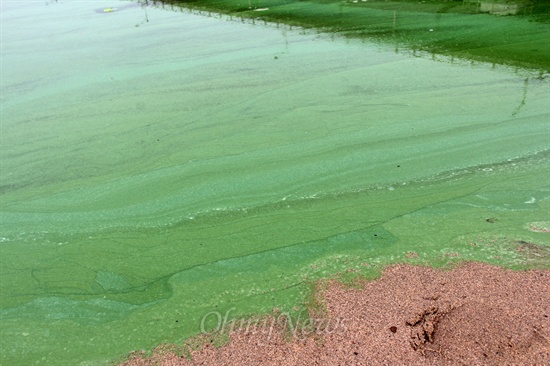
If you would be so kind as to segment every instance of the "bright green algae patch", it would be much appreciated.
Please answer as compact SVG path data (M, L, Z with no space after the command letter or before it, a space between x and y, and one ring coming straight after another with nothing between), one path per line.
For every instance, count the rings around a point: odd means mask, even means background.
M106 15L93 12L102 5L81 3L43 6L36 3L3 15L3 93L2 119L1 184L0 302L1 363L8 365L104 365L134 349L149 349L163 342L178 342L199 332L202 318L213 311L238 316L270 312L274 307L289 311L303 302L312 280L329 276L376 275L385 264L403 262L442 265L458 260L478 260L515 268L548 267L550 213L548 81L544 74L438 58L434 61L361 42L332 41L318 35L168 12L149 8L147 24L139 7ZM59 41L48 43L23 37L14 29L27 29ZM60 36L68 25L88 38L84 45L79 37ZM41 58L42 69L30 68L29 49ZM33 11L33 28L23 16Z
M3 283L12 286L10 298L23 304L2 310L5 358L7 364L27 364L48 355L44 364L56 364L62 360L68 364L102 355L115 357L133 349L150 348L161 342L177 342L199 331L202 317L214 310L224 314L234 307L233 316L269 311L275 307L288 310L301 303L309 281L341 271L370 274L388 263L407 261L407 252L415 252L418 256L412 263L444 264L454 259L480 260L519 268L548 265L548 253L538 257L520 251L523 242L549 245L548 234L529 231L527 225L547 215L549 194L546 169L534 168L532 164L549 165L547 161L536 159L520 168L502 167L492 171L470 172L456 179L398 187L394 190L378 190L259 208L248 213L228 213L197 218L192 224L184 224L168 229L98 234L92 238L64 237L67 242L59 244L40 239L35 245L14 248L15 243L3 250ZM503 180L491 184L496 177Z
M352 0L314 0L308 1L290 0L165 0L162 3L194 9L209 10L241 17L318 29L351 37L391 43L399 47L484 61L539 69L550 70L550 46L548 40L550 36L550 13L543 1L537 1L526 9L529 15L503 17L479 13L479 5L474 2L435 0L422 1Z

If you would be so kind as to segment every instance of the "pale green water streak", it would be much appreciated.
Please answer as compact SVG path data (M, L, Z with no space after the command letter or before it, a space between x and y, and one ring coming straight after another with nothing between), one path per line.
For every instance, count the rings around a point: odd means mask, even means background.
M150 348L162 342L176 342L197 333L204 314L236 307L235 315L269 312L273 307L288 309L302 302L308 280L351 269L370 276L384 264L405 261L440 264L459 259L481 260L513 267L548 266L550 190L549 177L549 82L536 72L412 56L387 46L345 41L273 26L253 25L156 9L124 8L129 3L105 2L40 3L20 1L2 3L2 28L0 197L1 365L104 365L134 349ZM522 241L541 246L536 253L517 250ZM107 15L95 10L118 5L121 10ZM420 258L407 258L407 252L416 252Z

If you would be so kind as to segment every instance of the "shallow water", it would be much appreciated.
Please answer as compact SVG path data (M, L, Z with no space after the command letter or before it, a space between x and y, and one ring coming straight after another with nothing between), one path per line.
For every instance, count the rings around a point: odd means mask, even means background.
M547 257L517 249L524 242L550 246L549 121L549 82L538 73L409 52L387 45L345 40L281 26L248 23L152 8L131 7L125 2L40 3L20 1L2 3L1 153L0 157L1 247L1 365L102 365L135 349L149 349L162 342L177 342L199 332L204 315L234 308L233 316L272 311L273 307L289 310L303 302L309 280L338 273L374 275L385 264L399 262L442 264L467 258L514 267L548 266ZM120 9L112 14L100 11L110 6Z

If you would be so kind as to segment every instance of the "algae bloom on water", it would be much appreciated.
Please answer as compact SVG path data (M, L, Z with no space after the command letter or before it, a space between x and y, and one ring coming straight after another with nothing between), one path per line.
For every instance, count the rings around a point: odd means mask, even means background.
M214 313L234 317L270 313L274 307L299 315L313 280L333 276L375 276L384 265L399 262L444 265L457 260L477 260L515 268L548 267L546 252L550 222L548 66L541 61L548 49L534 46L549 25L519 17L502 19L488 14L420 13L350 4L252 1L241 9L217 8L210 2L187 4L189 8L147 3L134 6L118 1L102 4L19 1L2 4L2 40L0 166L0 363L8 365L106 365L136 349L150 349L164 342L179 342L217 324ZM526 37L514 47L540 50L538 57L511 56L495 63L510 45L477 47L482 43L440 49L436 45L466 42L465 32L483 23L479 34L492 34L499 24L513 25ZM353 30L351 19L364 20L363 11L380 18L378 37L374 28ZM340 23L328 23L335 11L343 13ZM327 15L306 21L312 9ZM108 15L96 9L117 8Z

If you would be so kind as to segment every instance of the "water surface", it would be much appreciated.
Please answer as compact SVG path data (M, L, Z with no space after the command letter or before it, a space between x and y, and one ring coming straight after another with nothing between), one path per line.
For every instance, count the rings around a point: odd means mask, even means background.
M290 310L303 302L309 280L342 272L372 275L385 264L405 261L438 265L467 258L514 267L548 266L544 251L549 242L549 83L542 73L409 52L389 45L352 41L281 26L246 23L202 15L135 6L125 2L41 2L2 2L0 182L1 365L103 365L136 349L149 349L162 342L177 342L199 332L202 316L235 307L234 316L271 311L275 307ZM538 256L525 250L522 243L539 245ZM114 13L102 13L104 7L117 7Z

